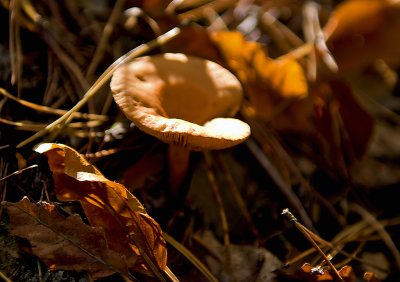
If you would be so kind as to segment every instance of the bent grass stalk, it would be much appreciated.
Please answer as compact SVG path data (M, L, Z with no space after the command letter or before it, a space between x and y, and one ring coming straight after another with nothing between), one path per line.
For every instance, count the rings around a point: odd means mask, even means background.
M50 132L62 124L67 124L71 120L73 113L77 112L80 108L86 104L111 77L115 71L118 67L143 54L151 50L157 46L164 44L175 37L180 33L180 28L176 27L169 31L149 42L141 45L130 51L119 58L105 70L105 71L88 90L79 102L66 113L62 116L35 134L26 139L18 144L15 148L20 148L43 136L47 133Z
M171 236L165 232L164 231L163 236L166 242L167 242L171 245L189 260L210 282L216 282L218 281L215 277L201 261L195 256L183 245L177 241Z
M67 113L69 111L61 109L57 109L41 105L36 104L19 98L14 96L8 92L8 91L1 87L0 88L0 94L24 106L37 111L45 113L57 115L61 116ZM104 115L93 114L77 112L74 112L73 115L74 117L79 118L92 119L96 120L107 121L108 117Z

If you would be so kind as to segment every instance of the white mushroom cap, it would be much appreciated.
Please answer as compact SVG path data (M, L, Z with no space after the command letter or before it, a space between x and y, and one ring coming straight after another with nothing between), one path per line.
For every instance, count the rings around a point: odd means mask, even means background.
M111 81L111 88L115 101L127 117L134 122L137 127L165 142L195 150L220 149L231 147L244 141L250 134L250 127L245 123L237 119L229 118L236 114L240 106L243 96L241 84L235 76L226 69L215 63L204 59L178 54L167 53L160 55L141 57L128 64L122 66L116 70Z

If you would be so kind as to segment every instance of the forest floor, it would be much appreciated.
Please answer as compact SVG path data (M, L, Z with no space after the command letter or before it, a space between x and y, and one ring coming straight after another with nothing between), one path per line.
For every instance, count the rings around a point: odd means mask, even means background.
M0 278L6 281L269 281L400 281L400 207L397 190L400 186L400 39L400 3L394 0L237 1L223 0L141 1L119 0L52 1L0 0L0 174ZM180 53L216 63L233 74L243 89L240 105L229 113L222 113L222 118L231 117L248 124L252 133L233 144L217 150L209 150L211 141L204 142L205 150L191 150L187 163L170 154L172 145L146 132L137 121L132 122L114 100L110 80L121 66L144 56L155 56L164 53ZM173 77L174 70L167 68L165 76L188 90L205 84L197 69L189 67L187 73ZM199 114L219 105L196 106L198 96L189 100ZM180 104L179 97L170 100L175 108L193 107ZM230 129L222 127L210 140ZM216 83L225 84L224 78L216 77Z

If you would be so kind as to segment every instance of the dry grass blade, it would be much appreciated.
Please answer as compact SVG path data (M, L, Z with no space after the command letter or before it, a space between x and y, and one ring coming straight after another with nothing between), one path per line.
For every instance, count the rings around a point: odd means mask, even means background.
M313 44L315 46L316 50L320 52L323 61L333 73L338 72L338 66L329 51L325 41L324 34L320 25L319 18L319 5L312 1L310 1L305 4L303 13L305 20L303 24L303 28L306 39L309 44ZM308 67L308 71L310 80L314 82L317 77L317 58L315 52L310 52L307 63Z
M66 114L68 111L60 109L56 109L49 107L41 105L36 104L19 98L12 95L6 90L5 89L0 87L0 94L26 107L33 109L37 111L61 116ZM79 118L94 119L103 121L107 121L108 117L104 115L91 114L87 113L74 112L72 115L75 118Z
M25 171L31 169L36 168L39 166L35 164L27 167L14 172L6 176L1 178L0 181L1 182L15 175L17 175Z
M1 278L6 282L12 282L12 280L10 279L5 275L4 274L1 270L0 272L0 278Z
M21 3L21 8L24 12L30 19L35 25L38 30L43 33L43 38L46 42L55 55L56 55L60 62L62 62L66 70L75 84L76 91L79 93L84 92L89 88L89 84L86 80L77 61L72 58L79 58L80 56L74 46L72 46L65 42L63 42L64 37L60 36L55 30L54 23L52 23L46 18L42 16L32 4L29 0L19 0ZM64 50L64 47L71 50Z
M287 198L290 203L299 213L301 218L309 228L313 228L312 222L301 202L297 196L292 190L290 186L289 186L276 168L253 140L249 139L245 144L247 145L249 149L257 159L265 170L273 179L278 187L281 191Z
M126 54L122 56L106 69L106 70L96 81L89 89L78 103L73 107L65 114L61 117L50 124L46 126L46 128L40 131L20 143L15 147L20 148L41 137L53 130L59 125L66 123L71 119L72 114L76 112L90 100L98 91L111 77L114 72L119 66L128 62L134 58L140 56L161 44L164 44L179 34L180 30L179 28L173 28L173 29L146 44L143 44L137 47Z
M289 52L278 57L277 60L285 60L287 59L298 60L304 57L309 55L312 51L313 53L315 49L314 47L314 44L309 43L305 43L294 49Z
M205 159L206 170L207 176L218 207L220 217L223 231L224 235L224 243L226 250L226 257L228 268L230 270L231 264L232 256L230 240L229 233L229 228L226 213L225 211L221 194L219 190L220 189L216 181L215 175L212 170L212 158L210 152L206 151L203 151L204 161Z
M284 53L290 52L293 46L298 46L303 44L303 41L292 32L283 24L277 19L268 11L267 11L261 15L261 28L267 32L272 37L274 41L278 46L281 52Z
M382 224L370 213L360 206L356 204L353 203L351 206L352 209L357 212L370 224L371 224L390 250L392 254L395 259L397 268L400 269L400 253L393 240L389 234L387 232Z
M89 131L88 129L93 128L99 126L102 122L94 121L90 121L88 122L81 122L71 123L63 127L57 125L57 129L63 129L66 133L79 138L86 138L90 137L94 138L103 136L104 134L100 132ZM21 121L11 121L1 118L0 119L0 123L7 124L5 125L14 126L17 130L30 131L37 132L44 129L47 124L41 123L37 123Z
M315 43L316 39L316 27L319 24L318 19L318 15L316 5L313 1L309 1L304 5L303 15L305 20L303 22L303 29L307 43L311 44ZM316 56L315 52L310 52L307 59L307 66L308 78L313 81L315 81L317 74L317 67Z
M102 58L106 48L106 46L115 26L116 22L118 19L125 3L125 0L118 0L115 4L111 14L104 28L102 35L98 44L92 60L88 68L86 75L90 82L90 80Z
M17 83L18 95L20 97L21 87L22 60L22 51L20 33L20 27L17 21L17 18L20 17L21 11L21 7L19 1L14 1L9 5L14 7L12 7L12 11L10 15L10 43L9 41L10 47L10 59L12 75L11 76L11 83L13 84Z
M246 203L245 202L232 176L232 175L228 169L226 164L223 159L222 159L220 154L215 155L215 159L225 178L228 184L232 194L234 196L235 200L239 207L248 224L251 231L255 236L257 239L261 238L261 235L256 226L253 220Z
M170 244L189 260L208 280L209 281L213 282L217 282L218 281L215 277L201 261L195 256L183 245L177 241L172 237L166 233L162 233L166 241Z
M343 250L344 246L352 242L358 242L360 241L365 243L365 238L372 235L376 232L376 229L373 227L367 221L363 220L348 226L336 235L330 242L325 240L312 232L308 232L312 239L321 245L321 248L325 248L327 247L337 253L339 253L347 257L347 262L354 260L366 265L383 273L388 273L388 269L381 267L375 263L359 257L355 254L362 248L364 244L361 244L354 253L349 253ZM311 254L316 252L315 248L310 248L285 263L286 266L292 265L299 261L304 259ZM377 223L384 227L398 225L400 218L396 218L391 220L382 220ZM306 227L302 226L305 230L306 230ZM299 222L298 225L302 225Z
M236 1L230 0L215 0L217 1L206 2L202 5L196 8L194 8L186 12L179 14L178 17L181 22L191 21L195 21L204 18L208 11L212 10L217 12L225 10L228 7L232 7L234 6ZM170 6L172 10L172 8L174 6Z

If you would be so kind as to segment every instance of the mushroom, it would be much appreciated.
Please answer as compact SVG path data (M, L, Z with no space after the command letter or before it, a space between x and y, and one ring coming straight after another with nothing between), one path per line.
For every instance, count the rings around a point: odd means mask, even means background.
M189 163L190 151L224 149L242 143L250 134L250 128L246 123L234 118L228 118L235 115L239 109L243 96L241 84L235 76L226 69L211 61L200 58L177 53L166 53L158 55L141 57L118 68L113 75L110 85L115 101L127 118L131 120L141 130L169 144L169 157L170 183L172 189L179 189L186 174Z

